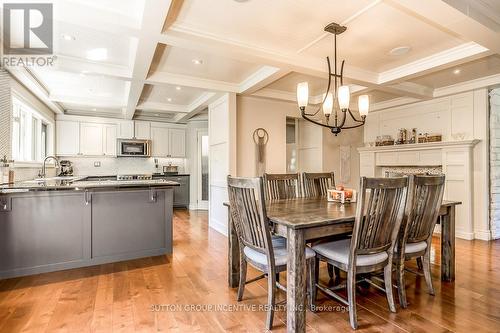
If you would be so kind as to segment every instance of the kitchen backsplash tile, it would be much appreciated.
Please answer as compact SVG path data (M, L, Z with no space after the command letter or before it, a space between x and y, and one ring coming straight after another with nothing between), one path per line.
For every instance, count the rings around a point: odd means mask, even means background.
M150 158L122 157L118 158L108 157L73 157L69 158L61 157L60 160L68 160L72 162L75 175L95 175L100 176L105 175L128 174L148 174L156 172L155 167L154 158ZM186 168L186 160L182 158L158 158L159 172L162 172L162 166L170 164L179 166L179 173L183 173ZM100 167L95 167L95 162L100 162Z

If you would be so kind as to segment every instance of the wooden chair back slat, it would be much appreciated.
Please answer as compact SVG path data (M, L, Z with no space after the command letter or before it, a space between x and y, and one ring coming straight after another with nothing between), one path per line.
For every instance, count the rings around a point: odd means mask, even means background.
M354 254L373 254L388 250L393 246L403 218L406 201L408 181L407 177L395 178L370 178L362 177L361 180L356 217L353 233L353 238L355 242Z
M410 177L410 190L406 216L407 216L404 227L406 228L404 236L406 243L412 243L419 242L428 240L432 235L437 219L442 202L444 192L445 180L445 175L439 175L433 176L427 175L415 175Z
M263 192L262 178L238 178L228 177L228 187L231 215L235 230L241 243L245 246L248 246L260 252L271 255L270 251L271 237L269 225L265 209L265 204Z
M304 172L302 177L303 183L303 189L305 197L313 197L326 196L328 189L335 188L335 180L333 172L329 173L306 173Z
M264 176L265 199L267 200L288 199L300 197L300 187L299 176L297 173L293 174L269 174L265 173Z

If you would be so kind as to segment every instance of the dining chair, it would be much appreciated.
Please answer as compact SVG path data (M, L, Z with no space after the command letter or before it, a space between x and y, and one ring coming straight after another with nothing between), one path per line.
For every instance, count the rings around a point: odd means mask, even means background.
M276 288L286 291L284 287L276 281L276 274L287 269L287 251L285 238L272 238L270 227L266 212L262 178L235 178L228 176L228 185L231 217L239 241L240 253L240 277L237 298L238 302L242 300L246 284L256 281L267 276L268 282L268 296L266 329L271 330L273 321L275 304L275 294ZM314 251L307 246L305 254L308 267L309 303L312 304L312 273L314 269ZM247 263L263 273L260 277L246 281Z
M323 173L308 173L304 172L302 175L303 187L303 192L305 197L317 197L324 196L326 197L328 189L335 188L335 180L333 172Z
M385 288L379 287L386 292L390 312L396 312L392 291L392 261L393 251L405 209L408 181L408 177L394 178L370 178L362 177L360 181L360 188L356 210L356 214L353 229L352 238L317 244L312 247L316 253L314 278L315 282L312 297L314 303L317 288L329 296L343 303L349 307L350 324L353 329L357 329L356 298L356 275L375 272L383 270L384 276ZM325 261L347 272L347 283L330 288L319 284L318 279L319 260ZM347 287L347 299L334 292Z
M435 294L433 286L430 268L430 252L433 232L439 215L439 211L442 203L445 183L445 175L411 175L409 178L409 187L406 211L399 233L393 258L396 267L398 295L401 307L406 308L407 304L404 272L405 274L405 261L413 259L421 259L423 272L429 294L433 295Z
M299 173L287 174L272 174L264 173L264 180L265 198L266 200L289 199L300 197L301 194L300 187Z

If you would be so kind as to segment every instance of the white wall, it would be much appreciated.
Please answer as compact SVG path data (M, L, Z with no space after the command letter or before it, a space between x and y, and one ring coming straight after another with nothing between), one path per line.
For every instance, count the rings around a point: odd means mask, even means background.
M254 130L260 127L265 128L269 135L269 139L266 149L266 172L271 173L286 173L286 117L300 118L300 111L295 102L287 102L261 98L244 96L237 96L237 138L238 176L256 176L255 149L255 144L252 137ZM357 188L359 184L359 155L356 148L363 144L363 127L344 131L336 137L327 129L323 129L304 120L299 120L299 171L315 172L334 171L336 175L336 179L340 180L340 145L351 147L351 180L344 185Z
M488 93L487 89L479 89L479 90L458 94L403 106L370 113L367 118L364 134L364 143L375 142L377 135L392 135L395 139L399 128L417 128L418 133L439 133L443 135L443 141L459 141L458 135L462 134L465 140L472 139L481 140L473 149L473 227L471 238L489 239L490 235L488 207L489 207L489 164Z
M292 103L262 98L243 96L237 96L237 158L238 164L237 175L244 177L256 177L255 144L253 140L253 132L258 128L263 128L269 133L269 138L266 148L266 172L271 173L286 173L286 117L301 117L296 103Z
M233 93L228 93L209 105L209 174L210 183L209 204L209 226L222 234L227 235L228 219L227 208L222 204L228 201L227 180L227 176L236 174L236 167L237 163L236 158L236 95Z

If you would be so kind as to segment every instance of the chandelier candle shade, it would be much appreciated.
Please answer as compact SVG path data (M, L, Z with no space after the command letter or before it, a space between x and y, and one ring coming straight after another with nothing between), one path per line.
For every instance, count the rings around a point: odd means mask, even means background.
M349 86L343 84L343 72L345 60L341 61L340 72L338 72L337 59L337 35L343 33L347 28L336 23L332 23L326 26L324 30L334 35L334 69L333 74L329 57L327 57L328 71L328 86L323 96L321 106L313 113L306 113L309 97L309 88L307 82L302 82L297 85L297 102L300 109L302 117L306 120L313 123L330 129L332 133L336 136L344 129L350 129L363 126L367 115L369 111L369 95L360 95L358 98L358 109L361 119L357 119L353 114L349 107L350 103L350 91ZM323 111L324 121L318 120L312 118L320 113L321 109ZM353 121L349 124L346 124L347 113ZM333 116L333 120L329 119Z

